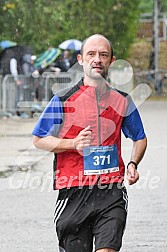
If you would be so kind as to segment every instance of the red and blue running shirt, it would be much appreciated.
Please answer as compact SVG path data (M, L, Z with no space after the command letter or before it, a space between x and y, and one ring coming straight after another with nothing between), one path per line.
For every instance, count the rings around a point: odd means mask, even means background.
M121 130L125 136L135 141L143 139L146 137L141 119L138 111L129 95L114 89L107 86L107 90L104 94L100 94L99 90L95 87L85 86L82 80L73 87L58 91L51 100L41 115L35 126L32 134L41 138L51 136L67 139L75 138L79 133L83 129L89 125L92 132L92 140L90 148L88 148L82 153L80 153L76 150L69 150L56 154L55 153L54 166L54 189L70 188L76 186L90 186L98 183L105 184L116 182L122 182L124 178L125 168L121 153Z

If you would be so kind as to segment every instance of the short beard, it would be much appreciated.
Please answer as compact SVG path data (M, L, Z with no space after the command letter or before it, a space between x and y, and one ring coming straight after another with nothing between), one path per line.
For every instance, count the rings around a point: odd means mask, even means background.
M88 69L90 70L88 74L87 74L90 78L95 79L106 79L107 75L104 71L101 73L95 72L97 71L92 71L93 68Z

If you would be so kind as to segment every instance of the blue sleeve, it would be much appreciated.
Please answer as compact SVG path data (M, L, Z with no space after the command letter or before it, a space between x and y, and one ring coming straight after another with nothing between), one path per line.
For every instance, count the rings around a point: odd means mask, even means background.
M49 103L41 115L36 124L32 132L32 134L39 137L52 136L57 136L59 129L63 119L63 111L62 104L58 96L54 96Z
M134 141L140 140L145 138L146 136L144 130L144 129L141 118L137 109L135 105L131 99L130 98L128 108L126 114L126 115L123 120L122 128L123 134L124 132L125 137L132 139Z

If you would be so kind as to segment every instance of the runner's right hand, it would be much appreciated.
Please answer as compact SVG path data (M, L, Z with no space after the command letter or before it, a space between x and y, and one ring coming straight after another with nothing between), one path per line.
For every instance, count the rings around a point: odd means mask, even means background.
M90 129L90 126L88 126L81 131L80 132L77 137L73 139L73 141L75 149L79 150L77 151L82 151L84 148L89 147L91 143L91 139L92 133Z

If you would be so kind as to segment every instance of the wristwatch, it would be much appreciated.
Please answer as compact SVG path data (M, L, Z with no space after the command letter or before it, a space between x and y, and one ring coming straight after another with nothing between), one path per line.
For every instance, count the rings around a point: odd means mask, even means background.
M127 165L127 169L129 165L132 164L134 165L136 170L137 170L138 166L136 162L132 161L130 161Z

